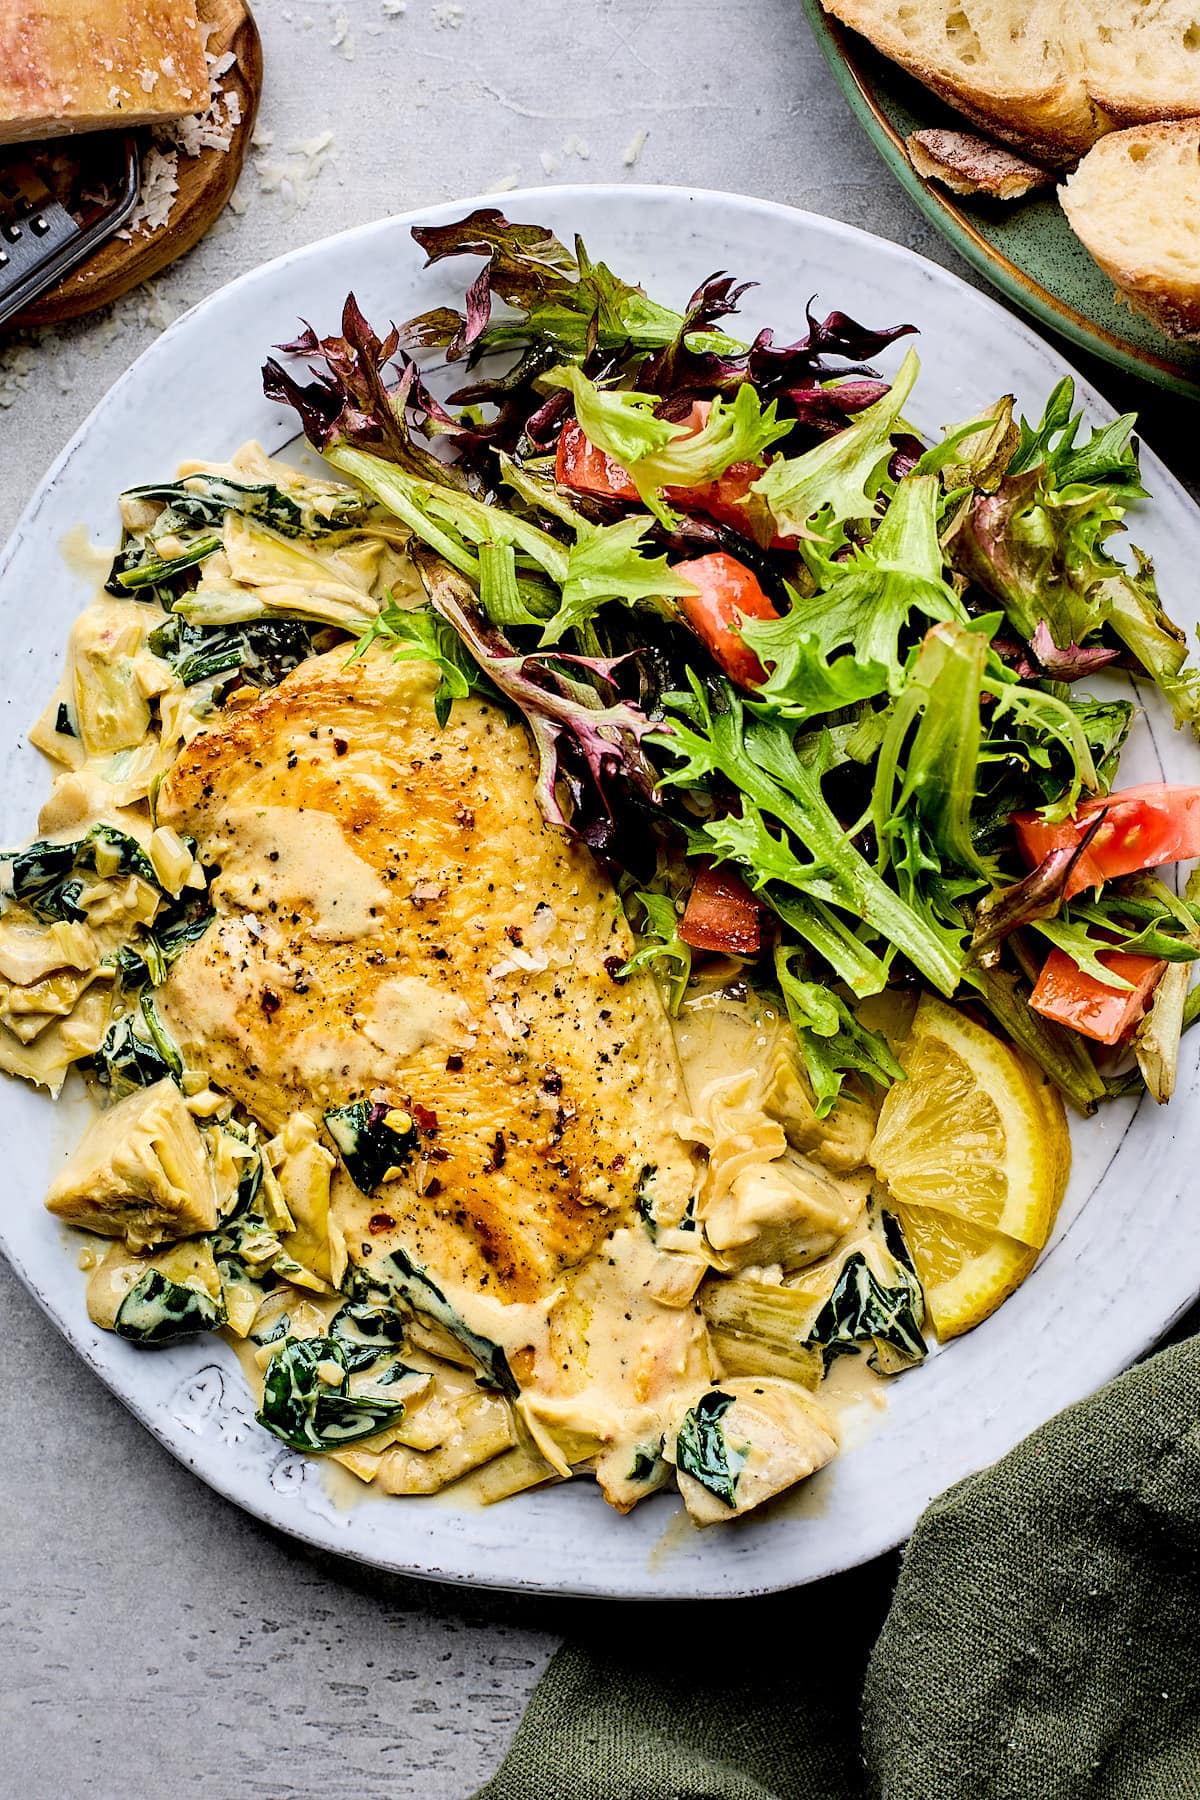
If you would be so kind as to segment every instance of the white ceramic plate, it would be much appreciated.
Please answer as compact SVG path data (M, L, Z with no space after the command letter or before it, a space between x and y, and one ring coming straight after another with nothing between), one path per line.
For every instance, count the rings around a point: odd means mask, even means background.
M721 1597L784 1588L851 1566L901 1542L932 1495L993 1460L1055 1411L1092 1391L1151 1345L1200 1290L1200 1238L1183 1195L1191 1190L1200 1142L1195 1040L1186 1042L1178 1094L1168 1112L1122 1103L1074 1129L1075 1170L1056 1236L1026 1284L988 1323L887 1388L887 1413L795 1500L741 1523L699 1533L680 1523L676 1501L660 1496L620 1519L586 1481L470 1511L449 1495L433 1501L365 1498L349 1509L330 1498L319 1463L290 1452L253 1424L248 1392L231 1350L214 1339L146 1353L89 1324L72 1246L40 1204L50 1168L71 1146L48 1101L16 1081L0 1081L0 1129L8 1172L0 1240L18 1274L83 1359L179 1459L230 1500L308 1543L398 1571L464 1582L612 1597ZM458 300L467 266L453 262L423 274L409 224L447 221L486 201L457 203L361 228L292 253L240 279L178 320L111 390L50 472L17 529L0 568L8 653L0 666L0 690L11 732L3 749L0 833L6 843L27 839L49 777L41 758L17 737L50 693L71 619L90 593L56 553L65 532L83 522L95 542L112 543L119 490L170 473L181 457L222 457L251 435L277 450L294 435L291 416L262 399L258 369L268 346L293 336L297 315L332 330L349 287L375 322ZM809 296L873 325L916 322L923 365L912 417L924 429L967 417L1008 389L1033 416L1067 365L1022 322L933 263L843 225L751 199L688 190L582 187L505 194L508 216L546 223L677 306L716 268L761 282L744 304L745 325L800 335ZM1154 499L1138 508L1134 538L1155 556L1167 609L1194 627L1200 515L1167 470L1147 454L1144 474ZM1158 711L1138 724L1124 765L1130 779L1200 780L1200 754ZM1080 383L1090 418L1111 418L1110 408Z

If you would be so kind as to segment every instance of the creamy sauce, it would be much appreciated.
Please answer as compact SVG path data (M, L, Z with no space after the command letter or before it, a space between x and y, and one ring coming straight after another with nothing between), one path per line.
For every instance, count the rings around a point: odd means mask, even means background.
M63 534L59 541L59 552L68 569L93 588L101 588L109 573L115 552L114 548L92 543L86 524L80 521Z
M273 806L229 807L222 813L220 834L211 841L211 854L220 862L222 873L213 889L235 906L254 912L303 908L310 916L307 935L317 943L348 943L374 933L389 901L389 889L371 866L355 853L336 818L325 812Z
M428 1046L442 1046L451 1051L472 1047L477 1026L464 1000L417 976L398 976L379 984L368 1009L361 1017L361 1026L367 1038L388 1056L402 1062Z

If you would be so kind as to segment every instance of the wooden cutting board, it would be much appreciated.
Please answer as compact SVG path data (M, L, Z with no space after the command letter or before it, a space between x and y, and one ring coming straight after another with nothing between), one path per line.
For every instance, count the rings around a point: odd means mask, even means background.
M227 150L206 149L195 157L178 154L178 189L166 224L148 234L137 229L129 241L113 237L58 284L6 323L9 328L60 323L97 310L155 275L195 245L223 210L239 178L253 131L263 77L262 47L256 24L244 0L198 0L200 21L213 28L208 40L208 52L220 56L232 49L238 60L219 80L227 91L238 95L242 114ZM79 139L81 155L86 156L86 140Z

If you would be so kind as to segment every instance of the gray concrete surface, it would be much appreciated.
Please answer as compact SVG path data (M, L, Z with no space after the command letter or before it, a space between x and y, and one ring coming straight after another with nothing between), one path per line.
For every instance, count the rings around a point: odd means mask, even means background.
M460 1799L492 1770L558 1637L596 1624L597 1608L429 1588L309 1554L230 1508L180 1468L76 1362L3 1264L0 1269L4 1354L0 1375L0 1795L29 1800L167 1800ZM864 225L967 273L886 174L835 90L794 0L410 0L403 12L385 12L385 0L258 0L268 71L261 137L240 189L244 212L227 212L209 238L152 286L90 321L0 347L0 538L80 419L169 318L262 259L356 223L467 192L550 180L658 181L740 189ZM1146 435L1186 479L1192 472L1195 411L1101 370L1088 370L1118 405L1143 405ZM304 145L330 130L332 151L299 204L293 192ZM625 159L641 133L647 134L635 164Z

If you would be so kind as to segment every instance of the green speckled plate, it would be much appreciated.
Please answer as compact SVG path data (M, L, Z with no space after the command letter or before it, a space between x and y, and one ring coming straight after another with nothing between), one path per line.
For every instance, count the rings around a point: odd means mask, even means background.
M820 0L802 0L812 29L851 108L892 172L936 228L993 284L1039 322L1117 366L1195 400L1200 398L1200 346L1176 344L1115 300L1113 288L1071 230L1051 188L1014 203L962 198L922 179L910 165L903 145L911 131L936 127L971 128L967 122L856 34L825 13Z

